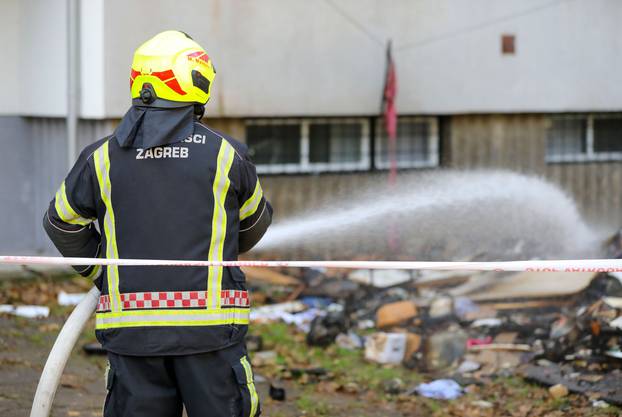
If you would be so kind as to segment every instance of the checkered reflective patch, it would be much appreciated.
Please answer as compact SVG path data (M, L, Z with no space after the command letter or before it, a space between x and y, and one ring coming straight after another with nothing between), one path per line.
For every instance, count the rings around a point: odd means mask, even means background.
M168 291L166 292L150 292L124 293L120 294L121 301L123 310L144 309L197 308L206 307L207 297L207 291ZM221 290L221 307L250 307L250 302L247 291L233 290ZM103 312L111 310L109 295L101 295L97 307L97 312Z

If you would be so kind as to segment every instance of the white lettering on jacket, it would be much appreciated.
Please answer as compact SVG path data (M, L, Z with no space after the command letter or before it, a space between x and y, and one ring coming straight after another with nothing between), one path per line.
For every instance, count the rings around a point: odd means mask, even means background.
M195 134L188 137L183 141L187 143L205 144L206 142L206 136L204 135L199 134Z
M186 147L174 147L169 146L165 147L156 147L147 149L137 148L136 150L137 154L136 157L137 160L148 159L163 159L174 158L178 159L183 158L188 158L189 154L189 149Z

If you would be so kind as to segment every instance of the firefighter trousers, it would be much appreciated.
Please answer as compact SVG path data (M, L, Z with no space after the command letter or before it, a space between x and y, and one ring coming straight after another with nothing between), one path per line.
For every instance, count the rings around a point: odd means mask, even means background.
M107 393L104 408L104 417L182 417L182 407L185 406L188 417L257 417L261 412L252 372L243 342L223 349L205 353L191 355L146 357L130 356L108 353L109 366L106 377Z

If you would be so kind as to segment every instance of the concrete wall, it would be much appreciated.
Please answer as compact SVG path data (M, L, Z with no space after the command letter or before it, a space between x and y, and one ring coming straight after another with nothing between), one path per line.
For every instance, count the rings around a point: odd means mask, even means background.
M236 118L222 118L210 117L209 115L203 120L207 125L236 139L245 143L246 139L245 124L244 119Z
M313 2L297 0L265 0L261 2L226 0L171 2L163 0L105 1L106 81L110 93L106 101L106 113L118 117L127 105L127 75L133 49L146 39L161 30L175 28L187 31L205 47L215 63L218 73L210 110L212 114L224 116L293 115L369 115L378 113L385 74L385 41L393 40L399 87L397 107L402 114L486 113L622 109L622 47L622 3L615 0L574 1L554 3L544 0L474 0L469 2L396 0L389 2L374 0L347 0ZM515 34L517 53L513 55L501 55L501 34ZM149 19L139 18L149 9Z
M20 85L18 76L20 67L19 38L20 30L19 25L21 6L19 0L4 0L2 3L2 9L0 15L0 37L3 43L1 54L2 65L0 65L0 114L17 114L19 110L19 89Z
M82 110L83 118L119 118L129 106L128 75L134 49L157 32L168 29L186 30L209 51L218 72L208 112L216 117L370 115L379 113L385 70L385 43L392 38L398 74L398 111L403 114L434 114L622 110L622 2L615 0L579 0L556 2L545 0L473 0L469 1L355 0L308 1L298 0L187 0L179 3L167 0L81 0ZM62 0L5 0L0 18L0 34L6 45L0 54L5 65L0 80L0 113L60 117L66 109L66 2ZM501 55L501 35L512 34L516 40L516 55ZM23 98L18 108L13 104L15 96Z
M211 110L213 114L231 116L274 115L348 115L373 114L378 111L385 69L383 41L393 38L399 81L398 109L405 114L433 113L607 109L622 109L622 83L617 83L622 65L622 28L617 24L622 18L622 4L614 0L578 1L540 9L546 2L539 0L501 2L482 0L460 3L445 1L430 2L357 0L344 0L335 2L341 10L366 27L370 34L366 35L326 2L272 0L255 3L239 0L187 1L181 6L172 2L144 0L128 3L121 0L106 1L106 39L107 84L112 92L107 102L107 114L118 116L127 102L125 92L127 85L127 70L133 48L161 29L179 28L187 31L206 47L216 63L218 74ZM501 56L500 39L502 33L516 34L517 55ZM157 10L155 18L137 19L149 4L149 11ZM576 31L591 21L593 30Z
M61 117L66 114L67 98L67 2L63 0L2 0L0 18L0 38L4 42L0 55L0 114L42 117ZM104 65L103 0L82 0L81 5L81 27L80 44L81 66L81 115L85 118L105 118L104 99Z
M0 204L0 253L11 254L15 251L31 251L36 247L35 240L35 227L32 222L35 208L33 204L35 191L34 162L32 155L33 150L30 132L31 128L25 119L17 117L1 117L0 122L0 145L3 149L0 153Z
M449 121L450 131L443 144L444 156L444 165L449 168L464 169L485 167L506 169L543 175L545 171L545 155L548 117L544 115L465 115L451 116Z
M66 35L67 19L66 0L22 0L20 4L19 29L19 76L2 81L6 83L18 83L20 87L19 98L19 115L57 117L66 115L67 99L67 44Z
M41 226L42 216L67 172L66 132L64 119L46 118L0 117L0 190L0 254L30 254L55 253ZM112 132L114 123L110 121L82 120L79 125L80 149Z
M56 117L66 115L67 81L67 41L66 37L67 17L66 0L3 0L1 4L0 17L0 37L2 44L0 55L0 115L16 115Z

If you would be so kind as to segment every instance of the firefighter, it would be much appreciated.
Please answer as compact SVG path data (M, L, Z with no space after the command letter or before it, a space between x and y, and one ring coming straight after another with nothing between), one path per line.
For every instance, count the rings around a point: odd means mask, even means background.
M43 219L44 229L63 256L86 257L202 260L237 260L239 254L252 248L261 238L271 222L272 208L265 198L254 167L247 156L246 146L200 122L214 81L215 71L210 58L199 44L182 31L165 31L150 39L135 51L130 78L132 105L113 134L85 148L53 199ZM92 280L102 293L96 311L96 336L108 353L107 388L104 416L181 416L184 405L189 416L235 416L252 417L260 414L260 406L244 342L249 320L249 300L243 272L238 267L147 267L92 266L75 268L78 273Z

